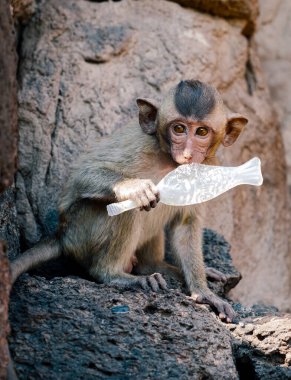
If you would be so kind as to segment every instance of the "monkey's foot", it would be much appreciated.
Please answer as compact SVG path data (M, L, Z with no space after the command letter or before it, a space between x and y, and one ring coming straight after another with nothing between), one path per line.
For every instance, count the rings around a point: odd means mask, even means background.
M119 276L111 279L109 282L118 286L129 288L134 287L134 288L139 287L140 287L145 290L154 290L152 291L166 290L167 288L167 284L163 277L160 273L154 273L154 274L147 276L137 276L129 275Z
M133 273L137 274L146 275L147 275L155 273L159 273L163 275L167 275L181 281L183 280L183 277L181 272L178 268L163 261L161 262L150 264L145 264L145 265L138 263L134 269Z
M223 283L226 283L227 281L227 276L221 272L214 268L210 267L206 267L205 269L206 275L209 280L215 281L219 281Z
M205 292L199 291L197 292L192 292L191 297L196 303L201 304L207 304L216 311L220 319L228 323L230 323L235 319L236 315L235 311L233 309L230 304L220 298L210 291Z

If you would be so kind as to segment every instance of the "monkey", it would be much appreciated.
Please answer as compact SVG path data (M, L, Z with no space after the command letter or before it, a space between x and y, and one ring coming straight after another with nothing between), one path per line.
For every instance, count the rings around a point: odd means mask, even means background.
M203 204L188 206L170 206L159 203L159 193L156 185L166 174L183 164L195 163L211 165L216 164L216 151L220 145L227 147L234 143L248 121L246 117L229 111L215 87L197 80L183 80L169 90L159 105L152 100L141 98L136 99L138 110L138 121L133 121L117 130L112 134L99 139L82 155L73 167L59 200L58 205L60 218L58 230L55 236L42 241L27 251L11 264L13 282L22 273L39 264L63 254L76 260L98 282L124 287L139 287L156 291L168 289L163 275L183 276L192 299L197 303L210 305L218 314L221 320L231 322L235 317L235 313L231 306L212 292L208 287L206 279L207 274L218 280L225 280L224 276L214 269L205 270L202 249L202 224L205 211ZM107 216L106 204L132 199L138 204L139 208L113 217ZM166 226L169 233L171 253L177 265L171 265L166 262L164 249L165 243L164 230Z

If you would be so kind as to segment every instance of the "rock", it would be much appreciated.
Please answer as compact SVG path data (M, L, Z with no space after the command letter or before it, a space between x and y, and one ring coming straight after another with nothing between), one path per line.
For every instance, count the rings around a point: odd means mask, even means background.
M9 263L6 253L6 248L4 242L0 240L0 379L5 379L7 375L8 359L9 358L7 341L6 339L9 332L8 315L8 304L10 288L10 284Z
M10 187L0 195L0 240L6 241L7 254L10 259L14 259L18 255L20 251L20 246L19 233L15 200L15 189Z
M275 308L258 305L248 308L238 304L233 304L240 318L239 324L224 325L204 306L198 306L187 296L183 285L177 281L171 280L171 290L156 293L139 290L119 290L115 287L97 284L77 272L68 262L60 267L55 261L50 267L46 265L32 275L24 274L18 280L11 295L10 314L12 332L10 338L10 346L20 380L28 378L67 379L74 377L90 379L122 378L195 379L207 378L212 379L287 379L291 370L285 366L289 361L290 345L290 316L282 316ZM209 255L209 246L217 255L213 262L206 260L216 268L223 267L226 275L231 275L235 272L228 254L229 246L222 237L209 230L204 233L204 251Z
M14 20L23 24L27 23L28 21L36 11L36 5L35 0L11 0L12 15L13 15Z
M16 73L17 59L16 55L15 34L8 0L1 1L0 16L0 23L1 27L0 32L1 51L0 58L0 83L1 87L0 98L0 139L1 143L0 156L0 193L13 183L16 166L17 144L18 131L17 130L17 116Z
M239 326L232 330L232 335L236 338L234 346L237 368L242 378L271 379L291 379L291 315L287 314L285 315L269 315L257 318L251 318L252 324L248 323L242 328Z
M10 345L20 380L29 377L33 379L44 376L48 379L59 379L60 372L63 379L69 379L74 374L81 378L107 378L111 376L118 378L200 378L204 376L213 379L218 372L226 375L231 379L237 379L237 374L232 355L230 334L206 307L195 306L192 300L186 296L184 287L176 280L168 281L171 287L171 291L158 294L144 292L140 290L119 290L113 287L97 284L91 281L67 260L66 263L57 260L34 271L34 276L24 274L17 282L11 296L10 314L12 327ZM237 271L233 267L228 252L229 246L223 238L208 229L204 235L204 248L207 262L217 269L223 268L226 275L231 277ZM216 253L216 258L210 262L211 252Z
M44 236L54 232L57 224L56 201L69 172L69 168L90 141L100 136L116 131L137 114L135 98L139 96L159 99L162 93L183 78L196 78L214 84L220 91L228 107L249 117L250 122L243 135L233 147L221 150L220 157L224 165L237 165L255 156L260 156L263 164L264 186L259 189L248 186L242 186L209 203L207 226L222 233L232 246L232 254L243 279L233 295L247 303L263 302L287 309L290 305L290 277L288 249L288 226L287 222L285 162L282 153L282 140L258 59L255 46L242 35L242 25L184 8L172 2L162 1L84 2L51 0L39 2L39 9L24 30L20 55L19 123L20 127L19 150L19 167L17 175L17 207L23 241L28 247ZM268 277L268 289L264 279Z
M288 168L288 182L290 188L291 186L291 154L289 150L291 142L291 135L289 126L291 122L290 108L291 96L291 86L290 81L286 80L291 74L290 62L291 56L291 27L289 22L291 15L291 5L289 0L277 1L260 1L260 5L261 13L259 19L258 31L255 37L258 47L258 52L261 58L263 67L266 75L266 79L270 88L271 96L276 109L283 134L283 138Z
M283 136L284 148L283 154L285 155L287 163L287 179L289 190L289 212L288 219L290 225L291 215L291 155L290 151L291 137L290 127L291 119L290 107L291 97L291 82L285 78L290 78L291 74L290 59L291 61L291 27L289 22L291 15L291 3L287 0L275 1L260 1L260 6L261 12L258 23L258 32L255 37L258 46L258 50L270 90L272 101L275 107ZM289 252L288 257L290 257L291 243L291 236L289 233Z
M208 267L212 267L218 270L226 275L227 279L226 283L218 282L212 282L209 284L211 289L215 291L216 293L221 295L225 295L238 284L241 279L241 275L236 269L233 265L230 253L231 248L227 241L220 235L209 229L204 229L204 239L203 249L205 265Z
M238 2L237 0L214 0L210 1L206 0L172 0L184 6L196 9L210 14L217 15L222 17L246 20L246 23L242 31L243 34L249 37L254 33L256 25L256 20L259 13L259 5L257 0L243 0Z
M13 182L16 166L17 138L17 103L16 80L16 53L15 34L12 20L10 12L9 0L5 0L0 2L0 44L1 48L0 59L0 126L0 139L1 143L0 156L0 379L6 379L9 356L6 337L9 331L8 316L8 303L10 288L10 281L9 264L6 253L7 244L2 240L8 237L9 243L13 240L11 235L9 238L9 232L14 232L14 226L4 226L13 209L13 205L7 190L7 193L2 194Z
M49 281L43 278L24 275L15 287L10 307L13 332L10 338L10 345L18 374L20 380L25 378L68 379L74 377L90 379L122 378L126 379L133 378L145 379L152 378L166 379L173 378L214 378L218 372L230 379L238 379L232 355L230 335L212 314L202 308L196 307L183 295L174 290L159 295L152 293L147 294L141 291L120 291L112 287L101 285L79 278L55 278ZM112 306L126 305L130 308L128 313L118 314L112 313Z

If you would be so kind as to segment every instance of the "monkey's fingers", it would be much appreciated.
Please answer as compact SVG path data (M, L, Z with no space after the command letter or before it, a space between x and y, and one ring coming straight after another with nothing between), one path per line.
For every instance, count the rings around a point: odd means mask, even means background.
M145 209L150 208L149 202L150 202L146 194L144 192L140 194L139 195L137 201L139 205L142 209Z
M155 208L157 204L156 196L149 190L146 189L143 194L140 195L139 200L139 204L143 204L142 205L140 208L140 210L150 211L152 209L150 208Z
M153 185L152 181L150 184L149 182L149 190L150 190L154 197L151 201L154 202L154 201L156 202L154 206L150 206L152 207L156 207L156 205L160 200L160 193L158 189L154 183Z

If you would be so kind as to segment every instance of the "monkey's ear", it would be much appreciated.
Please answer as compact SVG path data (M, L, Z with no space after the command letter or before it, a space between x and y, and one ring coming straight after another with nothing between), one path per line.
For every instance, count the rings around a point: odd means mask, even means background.
M157 125L156 120L157 119L158 107L155 105L150 101L146 99L144 99L138 98L136 101L139 108L139 123L141 127L144 132L151 135L152 134L156 133L157 129Z
M244 127L248 122L247 118L239 114L231 114L228 116L227 123L225 133L225 135L222 141L222 144L226 147L227 147L233 144L236 140L242 131Z

